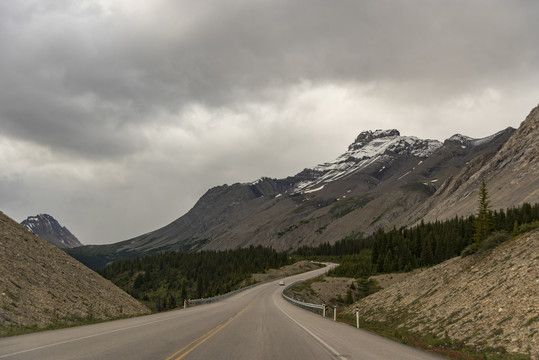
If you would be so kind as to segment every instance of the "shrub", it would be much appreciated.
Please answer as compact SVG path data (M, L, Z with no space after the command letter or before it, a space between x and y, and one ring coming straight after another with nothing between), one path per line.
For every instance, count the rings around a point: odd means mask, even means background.
M497 246L506 241L511 239L511 235L504 231L498 231L493 233L481 243L474 242L468 246L461 252L461 256L464 257L468 256L477 252L485 251L493 248Z
M493 233L485 240L481 246L481 250L487 250L493 248L506 241L510 239L511 239L511 235L508 233L504 231L498 231Z

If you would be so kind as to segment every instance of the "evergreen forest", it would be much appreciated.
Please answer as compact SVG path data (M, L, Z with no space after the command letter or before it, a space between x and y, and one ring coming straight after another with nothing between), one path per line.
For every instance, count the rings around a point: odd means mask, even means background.
M511 237L539 226L539 203L533 205L525 203L520 206L496 211L488 211L488 218L481 222L473 215L466 218L455 218L442 222L426 223L422 222L418 225L410 228L394 229L388 231L381 229L370 236L364 238L361 234L351 235L333 244L324 243L317 247L302 247L296 250L295 255L308 258L331 259L342 264L330 272L329 275L357 278L366 277L378 273L405 272L421 267L431 266L460 255L466 255L484 249L495 246ZM488 231L489 236L485 239L476 236L476 230L480 225L481 233Z
M292 262L286 253L279 253L271 249L251 246L247 248L223 251L204 251L195 253L183 252L168 252L125 260L117 261L98 271L104 277L110 280L136 298L142 301L154 310L158 311L175 308L183 305L183 299L204 298L226 293L236 289L243 283L250 280L251 274L260 273L272 268L279 268Z

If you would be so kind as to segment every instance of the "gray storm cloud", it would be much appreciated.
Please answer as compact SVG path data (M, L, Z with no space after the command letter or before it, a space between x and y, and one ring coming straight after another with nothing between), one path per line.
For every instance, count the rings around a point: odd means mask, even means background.
M272 101L276 88L286 88L306 80L316 83L403 83L432 85L427 94L414 94L428 101L434 90L441 97L504 80L506 76L523 76L539 62L535 34L539 33L539 27L532 17L538 5L531 2L464 1L450 2L419 1L412 5L402 2L383 1L369 2L345 1L330 6L326 1L258 1L206 2L205 10L198 10L197 23L188 22L190 8L187 2L156 2L156 6L129 11L129 6L107 10L106 3L91 5L87 2L38 2L12 1L3 4L2 37L3 59L0 71L3 83L8 85L0 105L4 132L46 144L50 141L70 149L104 155L134 150L128 139L115 136L128 124L155 120L155 111L180 112L185 105L193 102L219 107L256 100ZM94 146L84 139L90 136L101 146Z
M144 230L130 226L167 196L147 184L155 184L165 192L177 192L182 205L166 205L142 226L162 225L164 213L170 221L190 207L205 187L232 181L244 181L264 175L279 176L335 157L360 130L391 126L425 137L450 136L460 124L466 124L466 130L483 136L519 123L539 98L539 49L537 45L539 2L530 1L418 1L413 3L390 1L340 1L334 4L319 0L269 1L262 0L208 1L42 1L8 0L0 3L0 137L1 163L0 188L7 212L23 217L48 206L72 221L78 201L61 202L63 191L87 204L86 216L100 219L102 231L97 231L94 224L79 225L85 241L118 240ZM52 189L50 197L30 195L40 181ZM116 203L113 212L96 215L108 201ZM115 222L123 222L132 230L115 230ZM126 200L138 210L122 211ZM312 151L311 142L326 142ZM36 158L35 153L45 152L51 156Z

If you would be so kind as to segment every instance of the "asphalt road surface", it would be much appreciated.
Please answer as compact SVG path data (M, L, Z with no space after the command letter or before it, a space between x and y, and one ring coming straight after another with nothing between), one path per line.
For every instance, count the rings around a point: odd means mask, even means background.
M216 303L146 316L72 328L43 332L0 339L0 359L37 359L41 360L82 359L155 359L168 360L191 359L251 359L282 359L307 360L330 359L397 359L402 360L441 359L436 356L320 316L294 306L283 299L282 294L283 287L276 280L242 292ZM285 278L286 284L316 276L328 270L321 269L308 273Z

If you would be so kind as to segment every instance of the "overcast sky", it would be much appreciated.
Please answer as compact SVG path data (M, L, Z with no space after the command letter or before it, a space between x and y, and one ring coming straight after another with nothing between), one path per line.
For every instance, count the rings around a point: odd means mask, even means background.
M404 135L443 140L458 132L478 139L519 124L539 101L539 0L388 1L256 0L1 0L0 5L0 210L18 221L39 213L49 213L87 245L125 240L168 224L188 211L209 188L227 183L250 182L264 176L280 178L338 157L362 130L397 128Z

